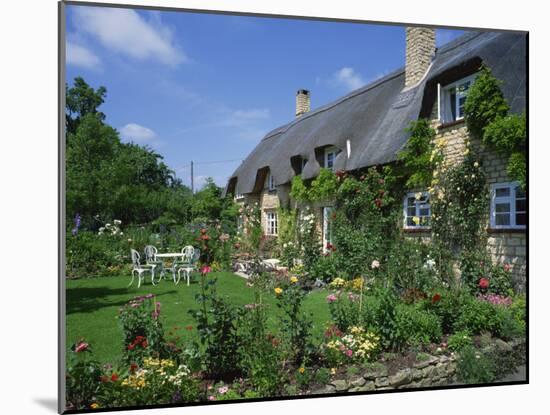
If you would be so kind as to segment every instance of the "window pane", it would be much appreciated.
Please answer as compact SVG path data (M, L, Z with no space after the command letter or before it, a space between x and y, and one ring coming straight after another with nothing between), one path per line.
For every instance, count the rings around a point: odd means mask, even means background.
M415 198L413 197L408 197L407 200L407 206L412 207L416 206L415 205Z
M430 209L428 208L420 208L419 215L422 216L430 216Z
M516 215L516 225L526 225L526 213L519 213L517 214Z
M429 226L430 224L430 218L427 216L425 216L420 218L420 225L423 226Z
M510 225L510 215L508 214L496 214L495 219L495 224L499 226L508 225Z
M517 199L524 198L526 197L525 193L518 185L515 189L516 193L516 197Z
M456 95L454 92L450 94L450 105L452 120L456 120Z
M412 227L417 225L413 222L412 217L407 217L406 224L407 222L407 226Z
M525 212L526 210L526 200L524 199L519 199L521 200L516 200L516 212Z
M408 207L407 210L407 216L415 216L416 214L416 209L413 205L413 207Z
M506 213L510 212L510 203L498 203L496 204L495 205L495 212L500 213Z
M463 118L464 116L464 106L466 99L466 97L461 97L459 98L458 107L458 118Z
M509 197L510 195L510 188L498 188L496 189L495 190L495 196L498 197Z

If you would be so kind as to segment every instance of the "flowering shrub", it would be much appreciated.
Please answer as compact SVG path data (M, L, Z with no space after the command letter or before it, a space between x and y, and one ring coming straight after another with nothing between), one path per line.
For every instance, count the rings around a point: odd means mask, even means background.
M448 348L452 351L456 352L460 352L464 348L472 345L472 339L468 331L459 331L451 335L448 339Z
M503 296L496 294L480 294L477 298L482 301L485 301L490 303L494 305L498 305L509 306L512 304L512 298L508 296Z
M337 291L337 292L329 294L326 298L331 316L332 320L339 329L343 331L347 331L349 327L358 325L360 317L359 310L359 295L352 292Z
M84 340L80 340L71 347L71 351L68 354L67 370L65 379L66 383L66 393L67 409L88 409L95 403L94 398L100 391L101 365L91 357L91 347Z
M126 362L131 363L141 363L145 357L167 357L169 353L169 349L164 337L164 330L160 320L160 310L161 304L155 301L155 297L152 293L147 295L136 297L119 310L119 319L121 323L123 331L123 357Z
M361 327L355 326L351 326L345 334L338 330L333 328L328 330L325 334L327 337L324 348L327 361L331 366L338 366L351 363L365 363L371 361L376 357L379 350L379 337L372 332L366 331Z

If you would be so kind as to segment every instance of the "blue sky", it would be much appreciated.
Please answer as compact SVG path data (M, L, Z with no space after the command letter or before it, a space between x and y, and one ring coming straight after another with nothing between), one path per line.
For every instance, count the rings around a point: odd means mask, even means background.
M302 88L310 90L312 109L321 106L404 65L405 29L398 26L309 21L267 18L151 11L69 5L67 9L67 80L70 85L75 76L82 76L92 87L105 86L108 92L102 110L107 116L107 122L119 131L123 140L150 146L164 156L165 161L187 185L190 181L189 162L194 159L196 184L200 187L206 177L211 176L220 185L224 185L228 177L267 132L292 120L294 116L296 91ZM440 29L436 31L438 45L444 44L464 32Z

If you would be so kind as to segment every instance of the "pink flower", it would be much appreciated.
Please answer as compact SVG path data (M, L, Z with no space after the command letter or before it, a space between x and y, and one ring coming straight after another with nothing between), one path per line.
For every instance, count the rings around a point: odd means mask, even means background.
M201 272L204 276L205 275L208 273L212 272L211 266L210 268L208 265L206 265L201 268Z
M354 352L350 349L349 348L346 352L346 355L350 358L352 357L353 353Z
M216 397L211 395L211 396L208 397L208 400L211 401L215 401L216 399Z
M227 386L223 386L223 387L218 388L218 392L221 394L223 394L227 393L229 388Z
M509 272L510 271L512 267L511 264L507 263L506 262L503 266L505 272Z
M483 290L488 288L489 286L489 280L486 278L481 278L479 281L479 288Z
M333 302L337 301L337 298L335 294L331 294L326 297L326 301L329 303L333 303Z
M80 342L80 343L76 345L75 350L76 353L79 353L88 350L89 344L85 342Z

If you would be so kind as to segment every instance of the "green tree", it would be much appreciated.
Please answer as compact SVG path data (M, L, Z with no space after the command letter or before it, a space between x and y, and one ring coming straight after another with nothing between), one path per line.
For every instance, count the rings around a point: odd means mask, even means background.
M98 108L103 103L107 91L105 87L101 86L96 90L91 87L80 77L76 77L74 81L74 86L70 88L66 86L67 93L66 96L66 124L68 133L75 133L81 118L88 114L96 114L98 118L103 121L106 115L99 111Z

